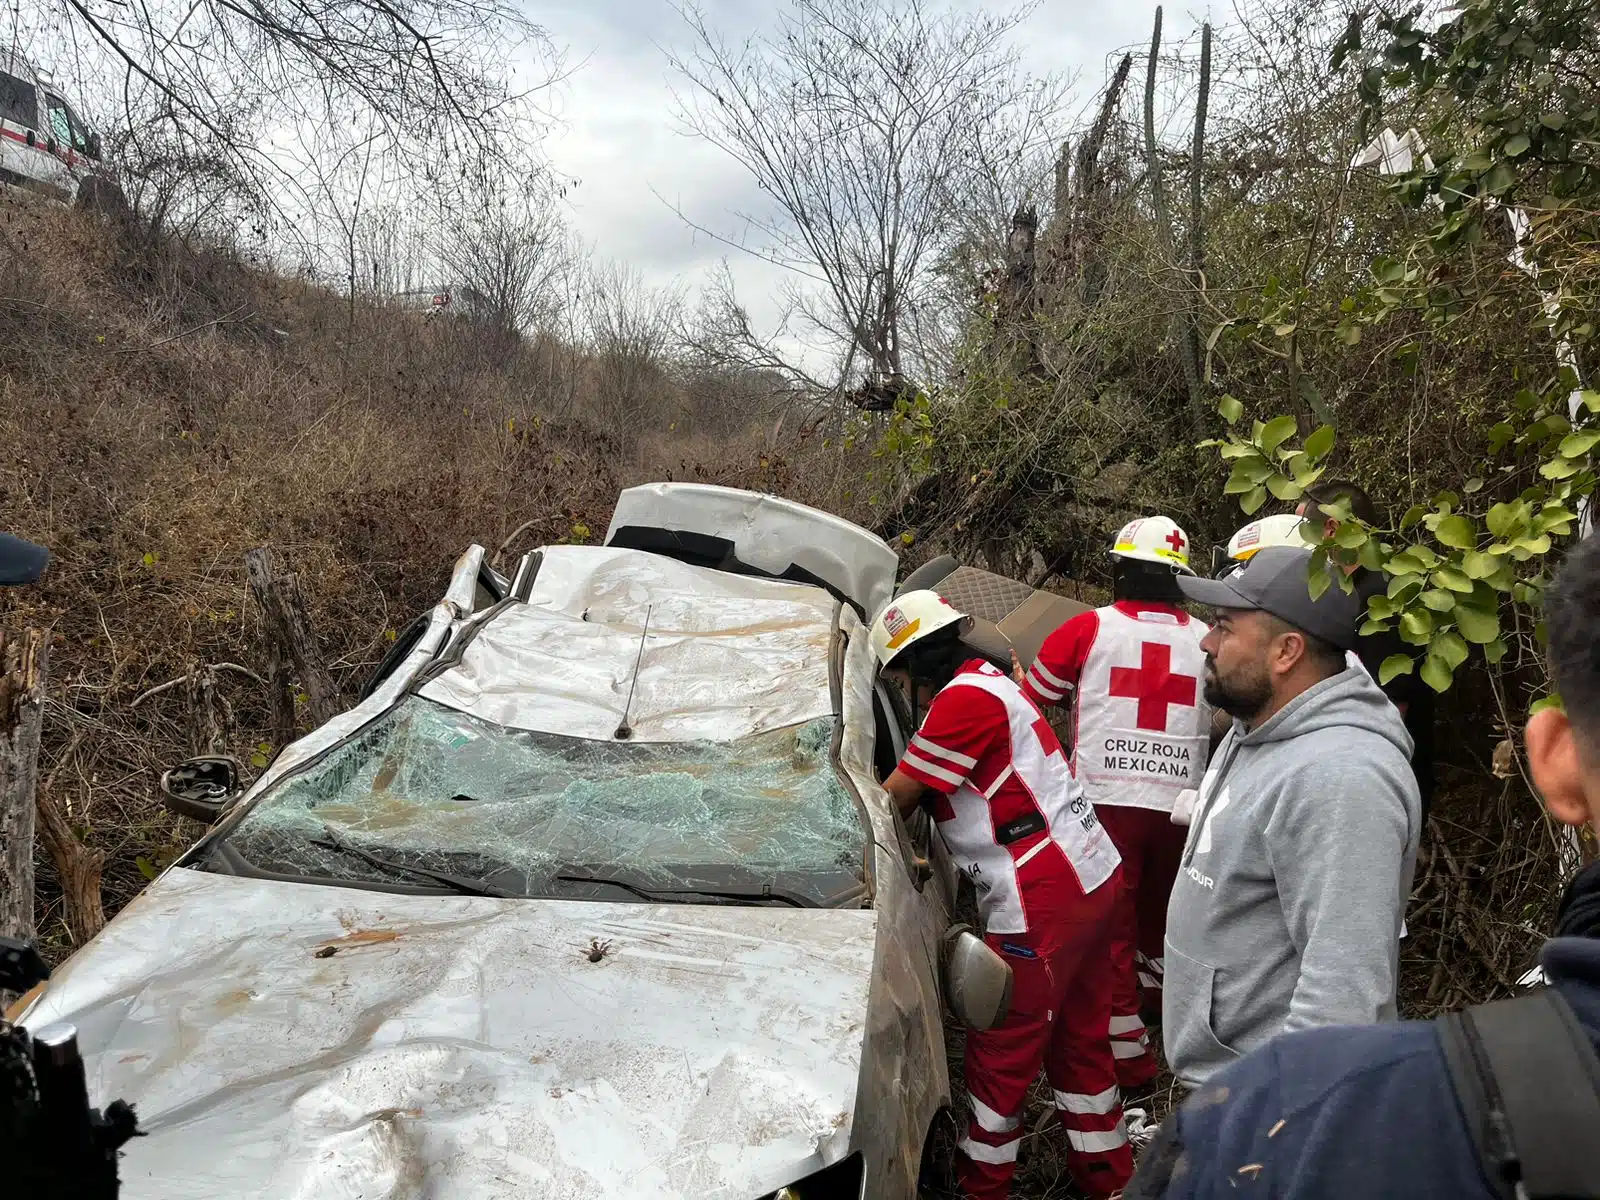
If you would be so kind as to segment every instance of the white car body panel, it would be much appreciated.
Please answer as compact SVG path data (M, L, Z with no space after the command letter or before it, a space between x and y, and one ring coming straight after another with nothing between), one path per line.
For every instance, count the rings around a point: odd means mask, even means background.
M923 815L906 826L875 777L874 663L859 615L818 587L726 573L620 547L545 547L528 598L496 601L479 587L483 550L465 552L420 641L368 699L285 749L204 840L71 959L24 1015L32 1029L62 1019L78 1025L92 1097L133 1102L149 1135L127 1146L123 1194L141 1200L220 1196L460 1200L484 1197L758 1197L859 1152L865 1197L912 1200L930 1123L950 1098L938 985L940 941L953 906L951 865ZM630 715L638 740L729 739L833 713L840 717L830 762L859 806L867 833L865 908L795 908L423 895L192 870L276 786L383 717L412 694L499 722L597 740L613 737L636 661L640 674Z
M756 1197L843 1156L849 1142L877 914L867 910L751 908L397 895L177 870L166 872L53 981L28 1024L70 1018L81 1032L92 1095L129 1098L147 1135L127 1144L121 1172L127 1200L199 1200L222 1196L568 1198ZM608 944L599 962L589 961L594 940Z

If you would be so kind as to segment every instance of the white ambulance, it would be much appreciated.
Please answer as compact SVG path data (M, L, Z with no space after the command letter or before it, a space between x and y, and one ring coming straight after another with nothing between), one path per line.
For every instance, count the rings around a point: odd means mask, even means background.
M84 180L104 174L101 138L74 110L55 86L21 54L0 49L0 180L37 190L69 203L75 199Z

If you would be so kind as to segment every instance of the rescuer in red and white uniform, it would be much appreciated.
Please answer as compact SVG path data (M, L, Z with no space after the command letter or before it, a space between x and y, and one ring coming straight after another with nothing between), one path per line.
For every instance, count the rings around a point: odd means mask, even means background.
M1111 1195L1128 1183L1132 1161L1107 1033L1110 1017L1109 921L1120 888L1119 855L1071 774L1055 732L1010 675L979 659L967 659L959 638L970 621L932 591L912 591L892 601L871 627L871 646L886 672L900 672L916 707L927 704L927 715L885 787L907 815L926 800L955 862L976 887L987 942L1013 969L1013 994L1009 1014L997 1028L967 1031L964 1073L973 1111L958 1149L958 1178L970 1200L1004 1200L1015 1169L1026 1093L1043 1064L1069 1144L1068 1162L1078 1185L1097 1198Z
M1021 683L1030 698L1043 707L1071 702L1074 728L1072 768L1123 858L1124 887L1114 915L1111 952L1114 984L1110 1032L1119 1085L1129 1089L1150 1082L1159 1070L1141 1010L1159 1012L1165 915L1187 832L1170 818L1180 792L1199 787L1209 755L1212 713L1200 694L1206 656L1199 646L1209 627L1184 612L1174 572L1190 574L1188 536L1170 519L1157 515L1127 523L1113 544L1114 604L1075 617L1049 636Z

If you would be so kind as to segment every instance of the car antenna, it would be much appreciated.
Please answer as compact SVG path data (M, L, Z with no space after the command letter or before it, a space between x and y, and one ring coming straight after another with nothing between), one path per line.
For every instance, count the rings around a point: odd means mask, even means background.
M621 722L615 731L614 736L616 740L629 740L633 732L628 722L631 704L642 660L642 654L654 605L648 607L642 631L634 669L630 681L630 686Z

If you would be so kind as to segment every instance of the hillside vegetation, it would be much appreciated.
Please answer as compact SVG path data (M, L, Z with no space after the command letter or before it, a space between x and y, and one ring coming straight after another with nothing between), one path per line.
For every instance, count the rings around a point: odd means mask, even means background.
M0 521L0 527L50 546L53 562L39 587L0 591L0 623L48 625L54 632L41 778L45 801L63 809L87 852L103 858L104 910L110 915L199 832L158 807L155 786L160 770L206 747L213 712L222 714L225 746L247 763L271 753L264 639L246 587L243 553L270 545L301 578L316 634L346 702L351 700L399 628L441 596L454 558L475 541L504 563L536 544L600 539L619 489L644 480L689 478L789 493L847 512L850 504L830 493L847 464L817 464L807 443L775 437L759 381L698 373L662 359L624 362L543 340L504 350L469 323L363 306L351 331L345 300L325 290L244 265L227 254L160 243L16 192L0 194ZM51 953L60 958L100 924L100 913L65 911L51 860L41 847L38 928ZM626 372L649 403L618 415L616 377ZM300 696L300 728L311 725Z

